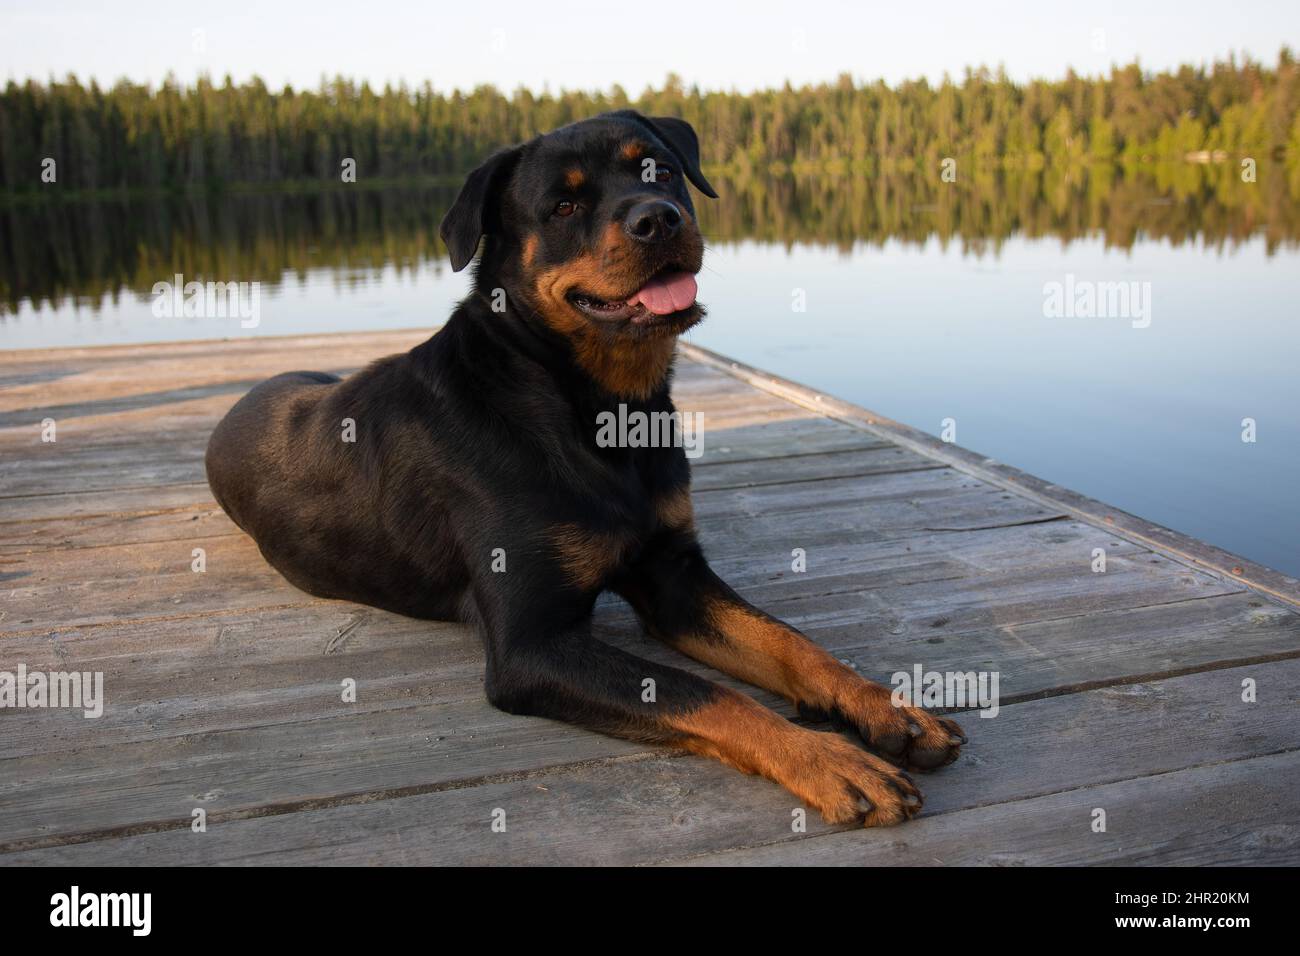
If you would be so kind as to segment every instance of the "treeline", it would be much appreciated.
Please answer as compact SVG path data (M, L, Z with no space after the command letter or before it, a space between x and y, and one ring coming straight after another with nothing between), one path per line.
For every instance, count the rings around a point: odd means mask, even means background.
M239 85L202 80L185 88L171 81L156 89L123 81L108 89L77 81L8 83L0 97L0 189L11 194L50 188L41 181L45 161L53 158L59 191L339 180L343 159L355 159L359 180L459 175L493 148L604 110L626 107L687 118L701 132L708 164L732 169L864 167L887 170L957 158L1006 167L1089 162L1133 163L1185 159L1200 152L1223 161L1249 155L1259 162L1285 157L1289 166L1300 165L1300 73L1289 49L1283 48L1273 69L1249 58L1150 74L1134 63L1102 77L1014 83L1000 71L968 70L961 81L858 84L846 75L834 83L743 94L688 89L675 77L634 100L617 87L606 93L503 94L491 87L448 93L402 86L377 90L339 78L315 91L271 90L260 79Z

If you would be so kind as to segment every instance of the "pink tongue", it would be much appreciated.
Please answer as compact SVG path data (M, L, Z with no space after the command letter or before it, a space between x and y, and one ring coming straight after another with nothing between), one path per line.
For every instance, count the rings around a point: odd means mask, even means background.
M649 312L658 315L665 315L685 309L694 303L697 295L697 284L693 275L685 272L673 272L653 279L629 299L629 304L642 303Z

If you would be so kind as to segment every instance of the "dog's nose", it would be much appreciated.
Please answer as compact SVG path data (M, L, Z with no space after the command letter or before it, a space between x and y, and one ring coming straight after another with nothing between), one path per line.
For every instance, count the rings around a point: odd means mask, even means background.
M626 233L637 241L648 243L660 242L670 239L677 233L682 221L681 212L674 204L665 200L656 199L639 203L633 206L627 214L624 225Z

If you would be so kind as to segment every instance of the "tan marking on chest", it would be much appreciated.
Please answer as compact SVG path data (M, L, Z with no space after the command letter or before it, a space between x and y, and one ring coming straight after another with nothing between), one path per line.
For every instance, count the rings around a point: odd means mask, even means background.
M606 230L596 250L532 276L532 299L539 314L545 323L570 341L576 363L602 388L614 395L631 398L647 398L665 380L674 359L676 336L665 336L648 340L630 339L604 333L576 314L566 297L575 288L607 300L618 300L634 288L638 280L624 234L618 224L611 224Z

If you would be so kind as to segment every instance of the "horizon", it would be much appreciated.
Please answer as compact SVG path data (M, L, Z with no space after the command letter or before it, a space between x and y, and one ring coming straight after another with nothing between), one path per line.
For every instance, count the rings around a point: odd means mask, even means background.
M880 77L870 78L843 73L798 84L786 80L777 85L742 91L735 88L707 88L685 82L679 75L670 72L661 80L634 91L615 83L605 87L570 87L536 89L526 86L504 87L487 81L472 87L440 87L426 80L416 84L403 80L376 86L368 80L342 74L321 77L313 84L272 84L257 72L238 80L229 74L219 76L203 71L187 81L169 73L159 81L138 81L125 76L109 82L77 75L74 71L63 76L6 78L5 83L20 86L30 83L45 86L75 82L85 87L96 86L104 91L125 84L145 89L152 94L168 85L179 91L195 90L204 81L214 88L223 88L228 81L237 88L260 81L273 96L287 89L296 93L319 92L339 81L377 92L390 88L396 92L421 93L427 85L435 96L472 95L479 90L490 89L510 100L523 93L537 99L577 95L608 98L620 88L629 101L668 90L676 81L683 92L707 95L747 96L776 92L788 87L794 91L823 89L836 86L846 74L856 89L864 89L883 82L891 91L910 84L926 84L931 88L940 88L946 80L959 89L973 76L985 75L995 79L1005 72L1001 63L996 66L982 63L964 66L960 77L946 73L936 82L925 76L906 77L891 83ZM1207 76L1218 66L1254 64L1266 70L1275 70L1284 56L1296 57L1296 52L1284 41L1271 60L1246 51L1232 51L1225 57L1208 62L1184 62L1156 69L1148 68L1137 58L1125 63L1113 63L1103 72L1088 74L1075 72L1073 76L1086 81L1107 81L1119 72L1138 65L1143 78L1175 74L1186 67ZM1056 76L1045 75L1019 79L1007 75L1008 81L1019 88L1039 83L1053 84L1065 81L1071 72L1068 67Z

